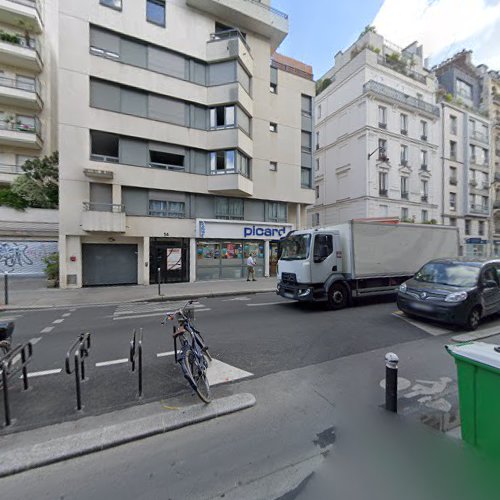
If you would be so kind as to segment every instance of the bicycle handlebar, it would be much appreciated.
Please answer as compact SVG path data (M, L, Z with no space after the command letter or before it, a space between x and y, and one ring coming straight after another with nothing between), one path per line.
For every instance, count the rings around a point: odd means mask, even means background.
M186 318L185 310L187 307L195 302L194 300L189 300L182 307L173 311L170 311L166 312L161 324L165 324L168 319L175 319L173 318L179 315L182 315L183 318Z

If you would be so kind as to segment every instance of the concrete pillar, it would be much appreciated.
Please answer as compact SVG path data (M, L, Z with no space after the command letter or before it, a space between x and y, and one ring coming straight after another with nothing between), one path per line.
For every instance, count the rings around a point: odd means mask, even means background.
M190 238L189 257L189 281L191 282L195 282L196 280L196 240L195 238Z
M301 219L301 206L298 202L298 204L296 204L296 229L300 229L302 228Z
M264 274L265 278L270 276L270 243L269 241L265 241L264 246Z
M150 256L150 237L143 237L143 245L142 262L139 263L142 268L143 282L144 285L150 285L150 267L151 263L149 262Z
M67 263L66 240L66 235L60 235L58 243L59 261L59 279L60 283L59 284L60 288L67 288Z
M112 187L112 203L118 205L122 204L122 192L121 185L119 184L113 184Z

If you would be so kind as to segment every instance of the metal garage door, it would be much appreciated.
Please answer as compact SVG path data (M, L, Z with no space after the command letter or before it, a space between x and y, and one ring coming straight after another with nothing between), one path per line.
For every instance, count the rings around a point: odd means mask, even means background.
M137 284L137 254L138 250L137 245L123 244L82 244L82 251L83 277L83 286L110 285L114 285Z

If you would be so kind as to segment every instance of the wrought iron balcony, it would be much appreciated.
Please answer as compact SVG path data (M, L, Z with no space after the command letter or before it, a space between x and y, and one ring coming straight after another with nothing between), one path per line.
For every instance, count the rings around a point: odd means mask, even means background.
M421 197L421 201L425 203L429 202L428 201L428 195L422 195Z
M379 189L379 196L384 197L388 197L388 190L386 189Z
M449 182L449 183L453 185L457 185L457 177L450 177Z
M391 87L373 80L369 80L363 87L364 92L373 94L390 99L406 106L414 110L418 110L432 115L438 117L440 116L440 112L439 107L408 95Z

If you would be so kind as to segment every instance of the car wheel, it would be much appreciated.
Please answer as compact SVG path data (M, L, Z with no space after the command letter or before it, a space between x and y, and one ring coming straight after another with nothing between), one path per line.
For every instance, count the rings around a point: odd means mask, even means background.
M328 292L328 306L330 310L338 310L346 307L348 303L347 289L343 284L339 283L334 283L330 288Z
M476 330L478 328L481 318L481 309L479 306L475 306L470 312L465 325L466 329L472 331Z

